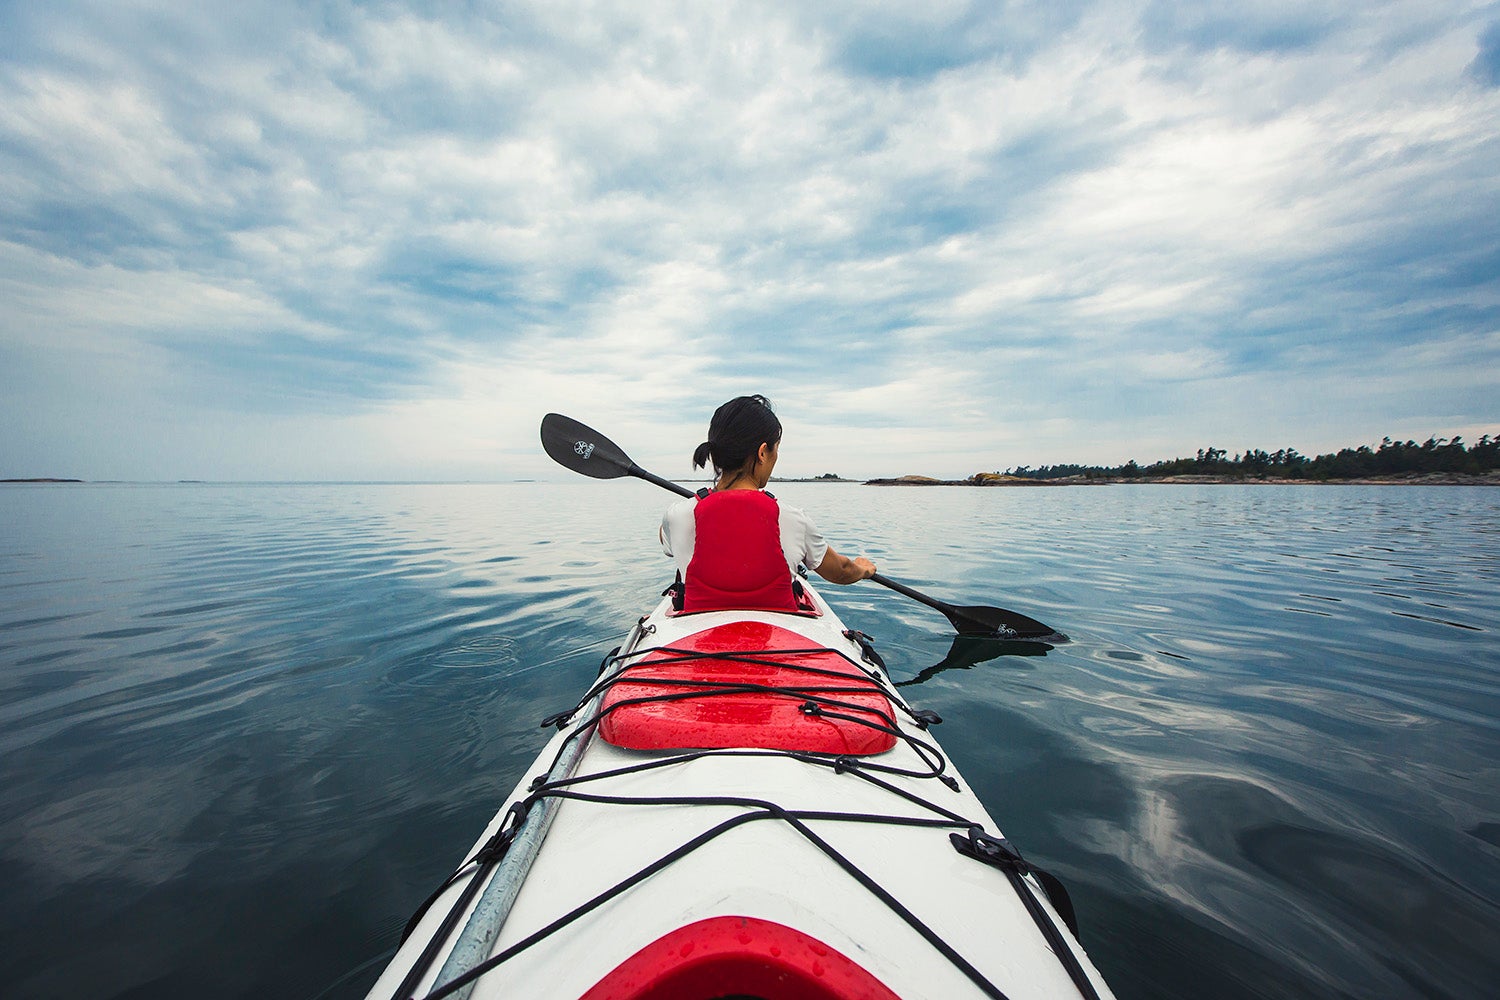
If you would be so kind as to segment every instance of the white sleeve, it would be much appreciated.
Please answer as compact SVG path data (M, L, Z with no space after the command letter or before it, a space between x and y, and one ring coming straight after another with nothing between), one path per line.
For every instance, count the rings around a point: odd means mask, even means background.
M799 562L810 570L816 570L826 556L828 544L811 520L800 508L780 504L780 529L783 550L789 564L794 570Z
M695 519L694 514L697 498L688 498L673 504L666 509L662 520L660 534L664 552L673 558L679 571L685 573L686 567L692 556L695 542Z

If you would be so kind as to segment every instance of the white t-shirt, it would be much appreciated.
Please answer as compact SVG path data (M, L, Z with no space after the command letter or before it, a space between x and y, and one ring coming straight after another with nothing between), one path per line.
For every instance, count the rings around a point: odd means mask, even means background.
M814 571L822 563L828 548L827 542L803 511L778 500L780 542L788 565L794 575L799 563ZM670 506L662 517L661 536L665 553L673 558L678 571L686 578L687 568L692 558L696 534L695 510L698 500L694 497L684 499Z

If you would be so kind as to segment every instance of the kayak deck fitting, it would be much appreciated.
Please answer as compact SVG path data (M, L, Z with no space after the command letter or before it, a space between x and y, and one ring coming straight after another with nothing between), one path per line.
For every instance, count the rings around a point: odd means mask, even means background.
M424 905L370 997L551 997L599 1000L759 997L769 1000L850 1000L854 998L1111 997L1109 989L1076 940L1072 909L1057 880L1021 860L927 731L938 717L913 708L897 693L868 637L847 628L809 587L804 611L676 612L669 597L635 625L624 644L604 659L598 680L575 706L544 721L559 730L485 831L466 862Z

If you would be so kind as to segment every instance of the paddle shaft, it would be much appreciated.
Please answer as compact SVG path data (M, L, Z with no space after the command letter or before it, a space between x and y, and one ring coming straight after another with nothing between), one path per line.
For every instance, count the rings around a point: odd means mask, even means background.
M697 496L695 492L679 483L665 479L647 471L632 463L625 473L668 490L686 498Z
M951 617L958 610L953 606L912 589L877 572L870 577L871 581L886 587L943 613Z

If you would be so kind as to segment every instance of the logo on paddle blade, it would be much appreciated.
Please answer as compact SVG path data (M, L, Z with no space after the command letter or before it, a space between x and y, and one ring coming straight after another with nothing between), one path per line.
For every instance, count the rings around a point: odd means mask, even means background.
M596 446L592 443L583 441L577 441L574 448L575 453L581 456L586 460L590 458Z

